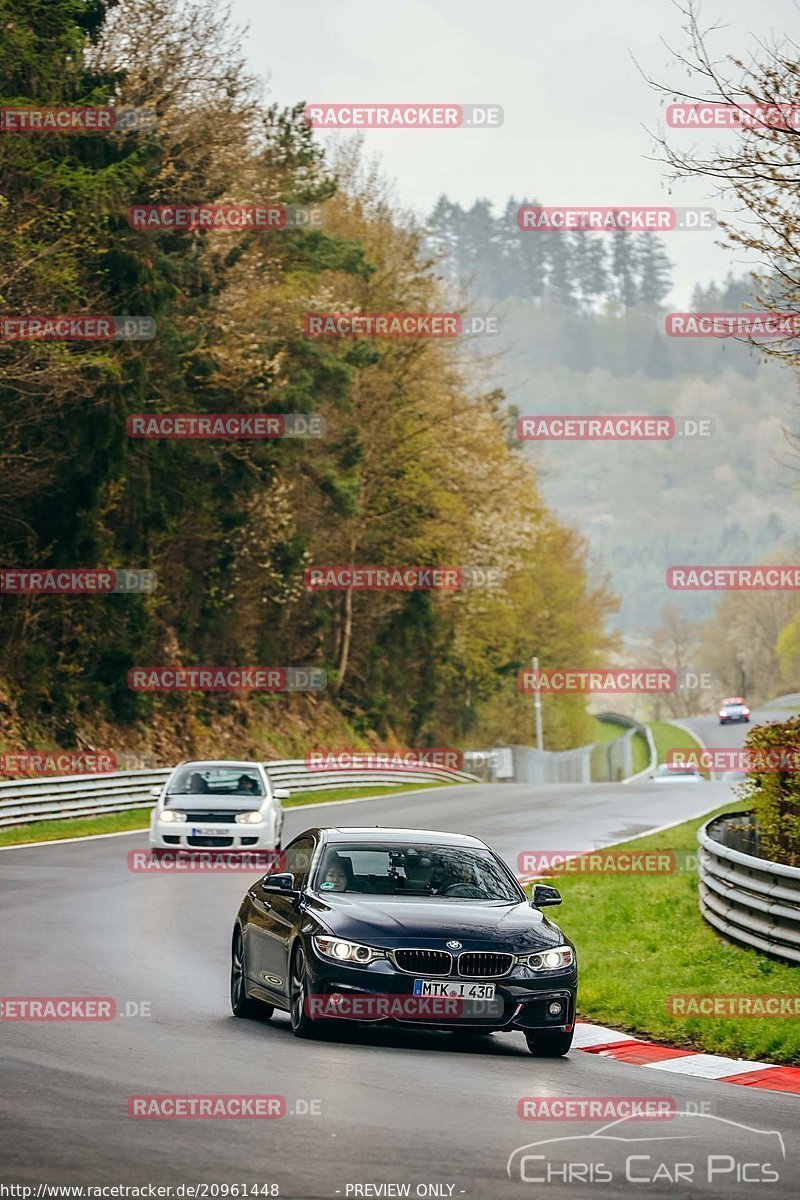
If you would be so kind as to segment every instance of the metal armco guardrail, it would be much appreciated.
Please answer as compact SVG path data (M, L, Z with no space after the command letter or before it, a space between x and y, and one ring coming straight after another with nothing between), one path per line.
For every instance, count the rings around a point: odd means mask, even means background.
M800 963L800 868L772 862L726 844L719 839L724 837L729 841L744 840L729 823L739 821L739 833L753 837L755 830L748 812L733 812L716 817L705 824L698 833L700 848L698 861L700 910L706 921L732 941L770 954L793 963Z
M171 768L78 776L46 778L18 781L0 780L0 827L36 821L95 815L153 806L152 788L164 785ZM412 770L400 769L374 770L367 769L331 771L309 770L303 760L282 760L264 763L274 788L286 788L292 793L315 790L331 790L362 785L379 787L403 783L454 782L473 783L477 777L466 772L442 768Z
M483 754L493 755L502 748L512 757L511 773L505 777L519 783L545 784L566 783L629 782L653 771L658 760L650 729L629 716L613 713L597 714L599 720L624 727L626 731L610 742L596 742L563 751L542 751L530 746L516 745L493 749ZM649 765L643 771L633 774L633 739L639 733L648 745ZM491 770L491 757L488 763L488 780L494 781L495 776ZM471 752L465 752L466 759Z

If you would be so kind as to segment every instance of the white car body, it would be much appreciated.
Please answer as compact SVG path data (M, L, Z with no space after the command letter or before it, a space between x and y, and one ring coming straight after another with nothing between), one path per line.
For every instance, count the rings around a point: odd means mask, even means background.
M694 766L670 766L666 764L661 764L650 778L657 783L670 783L674 782L687 783L704 783L704 776Z
M156 803L151 815L149 841L152 848L195 850L211 848L238 850L280 849L283 820L281 803L290 793L273 787L266 770L261 763L236 760L198 760L184 762L175 767L163 787L153 791ZM243 774L252 779L261 794L241 792L238 780ZM196 786L197 780L204 784L203 789Z

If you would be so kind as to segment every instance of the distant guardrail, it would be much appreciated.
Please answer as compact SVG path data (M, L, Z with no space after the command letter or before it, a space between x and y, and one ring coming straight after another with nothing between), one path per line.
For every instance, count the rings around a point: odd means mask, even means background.
M78 776L42 778L31 780L0 780L0 828L37 821L70 818L153 807L152 788L162 786L173 768L161 768ZM379 787L406 783L455 782L470 783L477 782L477 777L467 772L444 768L371 770L367 768L344 770L310 770L302 759L273 761L264 764L274 788L284 788L293 793L316 790L331 790L364 785Z
M488 751L464 751L465 762L481 761L487 781L504 778L519 783L549 784L560 783L629 782L653 771L657 763L656 748L649 728L632 718L625 715L608 712L596 715L599 720L625 727L625 731L620 737L607 742L595 742L563 751L548 751L522 745L497 746ZM639 733L647 743L649 760L647 768L639 772L633 773L633 739ZM497 773L495 764L500 761L501 753L508 758L509 768L501 774Z
M698 834L700 849L698 860L700 910L706 921L725 936L739 944L765 952L790 962L800 963L800 869L761 858L724 843L720 838L747 843L756 834L750 813L732 812L715 817L702 826Z

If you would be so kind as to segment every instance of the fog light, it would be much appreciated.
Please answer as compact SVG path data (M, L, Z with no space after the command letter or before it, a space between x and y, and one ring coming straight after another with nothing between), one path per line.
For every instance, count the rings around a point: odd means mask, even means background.
M563 1004L559 1001L552 1001L548 1006L548 1011L551 1016L557 1016L561 1014L563 1010Z
M331 1004L335 1006L341 1004L345 998L339 993L332 993L329 999Z

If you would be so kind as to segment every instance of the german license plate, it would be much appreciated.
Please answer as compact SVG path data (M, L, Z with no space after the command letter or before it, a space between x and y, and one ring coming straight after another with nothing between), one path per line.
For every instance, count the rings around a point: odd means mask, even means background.
M201 826L199 827L193 827L191 831L191 836L197 837L214 836L225 836L229 831L212 826Z
M427 996L450 997L481 1000L493 1000L495 996L495 985L487 983L473 983L415 979L413 992L414 996Z

